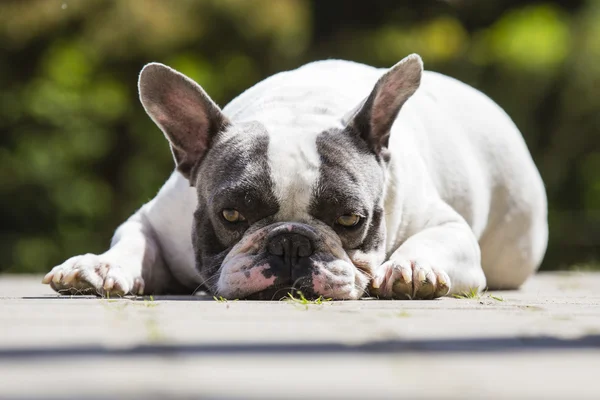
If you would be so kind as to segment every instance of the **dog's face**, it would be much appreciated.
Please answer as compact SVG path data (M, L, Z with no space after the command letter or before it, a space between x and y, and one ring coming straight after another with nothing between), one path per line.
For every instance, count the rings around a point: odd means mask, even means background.
M149 64L140 74L140 97L148 113L169 139L178 169L197 190L198 207L194 214L193 242L197 265L208 289L215 294L228 298L280 299L292 290L298 290L308 297L324 296L339 299L357 299L364 294L373 271L385 258L385 222L383 206L386 184L387 145L391 126L402 105L418 87L422 70L420 58L413 56L402 60L379 80L370 96L344 125L306 132L306 126L274 125L270 121L230 122L197 84L172 69L159 64Z
M229 127L219 137L208 152L195 177L198 194L198 208L195 214L194 242L198 263L214 281L216 292L228 298L250 297L279 299L294 287L308 296L321 295L336 298L357 298L364 292L372 268L383 261L385 232L382 206L385 176L382 161L370 152L364 143L337 129L319 133L307 141L287 138L286 143L274 138L275 134L258 121Z

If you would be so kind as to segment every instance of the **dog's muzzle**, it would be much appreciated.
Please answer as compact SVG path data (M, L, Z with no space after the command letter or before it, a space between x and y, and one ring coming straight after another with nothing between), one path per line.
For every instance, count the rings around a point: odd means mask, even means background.
M280 282L288 284L294 284L300 279L310 276L312 268L312 262L309 258L315 253L315 243L317 239L316 233L306 225L298 223L287 223L272 230L268 235L266 239L266 250L271 256L269 260L272 270L279 278Z

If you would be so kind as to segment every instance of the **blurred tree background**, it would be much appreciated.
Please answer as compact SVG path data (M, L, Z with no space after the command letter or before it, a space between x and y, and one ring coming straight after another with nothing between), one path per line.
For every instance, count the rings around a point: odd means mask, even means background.
M550 243L543 269L560 269L597 264L600 252L600 0L525 1L509 0L386 1L300 0L5 0L0 3L0 272L44 272L74 254L104 251L116 226L156 193L174 166L166 141L143 111L136 94L137 75L144 64L153 60L166 63L198 81L220 106L268 75L317 59L344 58L387 68L411 52L421 53L428 69L448 74L477 87L505 108L521 129L545 181L550 201Z

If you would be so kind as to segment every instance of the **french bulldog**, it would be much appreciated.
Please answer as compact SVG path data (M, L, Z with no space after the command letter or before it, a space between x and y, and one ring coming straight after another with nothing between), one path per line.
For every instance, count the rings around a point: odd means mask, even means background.
M53 268L42 280L60 293L134 294L192 294L199 290L229 299L280 299L294 289L306 296L350 300L372 295L383 299L430 299L470 290L518 288L538 268L546 249L548 236L546 195L543 182L517 127L499 106L476 89L449 77L424 70L421 58L414 53L387 70L341 60L318 61L270 77L247 90L221 110L196 82L163 64L146 64L139 76L139 94L143 107L169 141L176 168L157 195L117 229L108 252L76 256Z

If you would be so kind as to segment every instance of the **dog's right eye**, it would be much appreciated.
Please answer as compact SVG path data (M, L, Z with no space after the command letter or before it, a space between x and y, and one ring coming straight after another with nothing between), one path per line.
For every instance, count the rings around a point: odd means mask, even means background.
M356 214L346 214L339 217L338 218L336 222L339 225L346 227L353 227L357 225L361 220L360 216Z
M231 223L240 222L240 221L244 221L247 219L238 211L234 209L225 209L222 211L222 215L225 220Z

